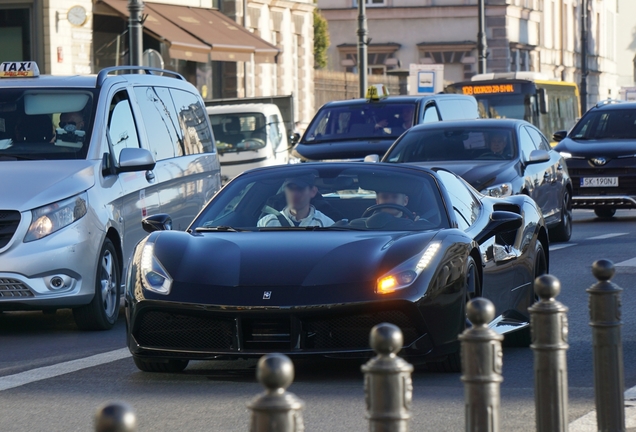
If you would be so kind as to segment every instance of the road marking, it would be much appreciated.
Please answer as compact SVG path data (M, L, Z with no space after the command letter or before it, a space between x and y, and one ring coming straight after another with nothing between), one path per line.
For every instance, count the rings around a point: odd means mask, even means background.
M560 243L562 244L551 245L549 246L549 250L552 251L554 251L566 248L577 245L576 243Z
M84 358L78 359L43 367L37 368L11 375L0 377L0 391L11 389L35 382L74 372L84 369L101 365L123 359L131 356L130 352L127 347L120 349L99 354Z
M620 236L628 235L630 233L610 233L606 234L593 237L588 238L585 240L599 240L612 238Z
M624 395L625 405L625 423L626 428L636 428L636 386L627 390ZM596 411L594 410L570 423L569 428L569 432L597 432L597 426Z
M636 267L636 258L633 258L631 259L617 263L615 266L626 267Z

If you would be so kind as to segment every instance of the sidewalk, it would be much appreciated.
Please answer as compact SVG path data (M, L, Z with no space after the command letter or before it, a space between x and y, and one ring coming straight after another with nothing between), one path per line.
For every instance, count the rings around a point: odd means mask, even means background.
M626 432L636 432L636 387L632 387L625 392L625 410ZM569 432L597 432L596 411L592 411L569 424Z

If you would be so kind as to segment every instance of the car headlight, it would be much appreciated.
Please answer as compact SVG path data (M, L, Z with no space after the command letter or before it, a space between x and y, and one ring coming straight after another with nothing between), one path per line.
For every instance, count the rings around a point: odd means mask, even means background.
M87 194L85 192L78 195L32 210L32 221L25 237L24 242L29 242L43 238L73 223L83 217L87 212Z
M431 242L422 255L414 258L397 267L387 274L377 280L376 292L379 294L388 294L407 287L411 285L415 280L429 265L441 247L441 242Z
M497 198L501 197L512 196L512 183L503 183L493 186L489 187L481 191L482 194Z
M559 152L562 158L563 157L564 159L568 159L572 158L572 154L568 152Z
M160 294L167 295L170 293L173 280L154 254L154 243L147 241L143 246L140 265L141 275L143 286L148 290Z

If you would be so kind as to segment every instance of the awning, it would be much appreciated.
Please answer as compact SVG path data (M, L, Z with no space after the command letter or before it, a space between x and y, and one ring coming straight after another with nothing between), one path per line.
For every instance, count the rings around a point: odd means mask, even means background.
M210 46L211 50L210 56L212 60L223 61L254 61L260 63L275 63L275 56L280 52L277 48L248 31L237 23L216 10L154 3L145 3L146 9L157 13Z
M169 53L172 58L207 63L211 52L211 47L197 39L161 15L148 8L148 2L143 12L147 17L144 23L144 28L158 36L159 39L163 39L169 46ZM129 14L126 0L100 0L104 3L109 6L123 16L127 18Z

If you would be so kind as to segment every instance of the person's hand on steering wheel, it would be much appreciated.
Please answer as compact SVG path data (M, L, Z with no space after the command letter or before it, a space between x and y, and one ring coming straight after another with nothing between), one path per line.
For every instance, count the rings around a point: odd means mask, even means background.
M369 217L368 216L383 208L388 208L397 210L402 212L402 215L412 220L413 221L417 220L415 215L406 207L398 204L387 203L383 204L376 204L371 206L366 209L361 218Z

